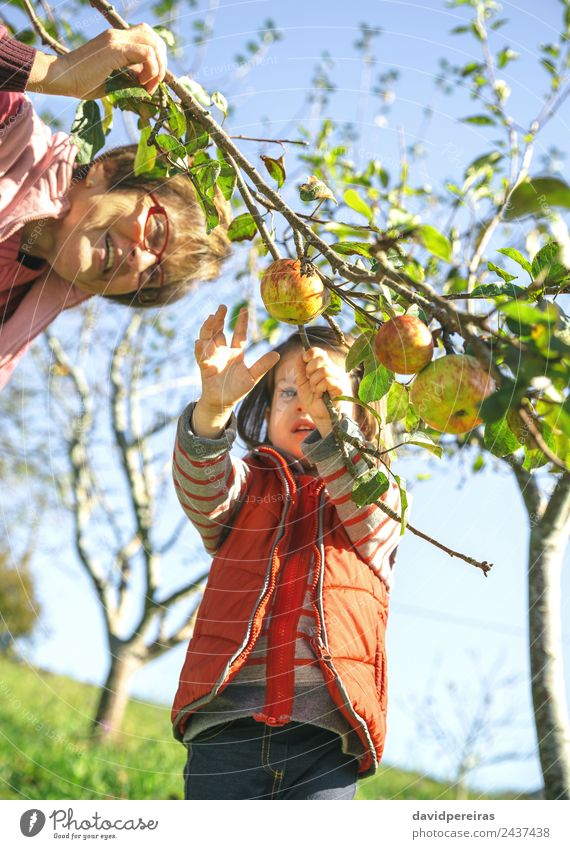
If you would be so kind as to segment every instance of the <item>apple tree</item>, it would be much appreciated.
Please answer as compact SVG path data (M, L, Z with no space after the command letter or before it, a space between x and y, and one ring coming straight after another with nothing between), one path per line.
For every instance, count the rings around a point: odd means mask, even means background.
M570 93L570 1L561 0L562 22L558 38L540 48L540 64L549 82L540 113L522 124L509 114L509 89L500 72L518 58L499 34L505 24L495 0L451 0L462 22L454 32L475 39L481 58L459 66L443 61L439 84L450 90L468 83L475 111L462 119L489 132L489 145L458 175L437 190L414 184L414 152L403 145L400 166L392 173L375 158L358 167L347 153L354 128L339 127L321 112L331 87L325 62L320 70L319 130L314 134L300 126L300 139L277 140L279 155L263 156L260 167L253 164L223 125L231 107L221 92L208 92L194 79L169 73L153 98L124 72L110 78L103 104L80 103L74 133L83 161L90 161L103 146L113 110L136 115L138 137L137 172L165 178L184 173L194 186L210 230L219 225L213 194L218 190L234 204L235 216L228 233L233 242L246 244L251 265L262 273L287 259L292 261L277 280L287 294L297 289L300 327L308 319L306 279L316 280L317 309L342 337L344 328L358 334L345 362L348 370L363 362L365 374L357 402L367 406L396 432L395 442L381 431L376 445L357 444L370 469L354 483L353 497L359 505L377 503L410 532L487 574L491 565L449 547L407 522L405 483L386 461L402 446L437 454L470 445L509 464L520 487L531 525L529 552L529 605L531 678L539 749L547 798L570 798L570 733L564 697L558 592L561 560L570 524L570 321L561 305L570 284L568 231L560 211L570 207L570 186L554 175L534 172L533 159L537 137ZM55 50L62 50L54 23L36 15L25 0L34 32ZM358 45L365 69L372 67L377 30L363 24ZM400 514L394 514L378 500L393 475L402 493ZM128 24L106 0L90 0L112 27L127 28ZM309 172L302 184L293 188L286 182L290 155ZM265 300L271 314L262 328L268 337L279 327L274 305L280 294ZM384 97L397 81L397 72L382 74L375 85ZM327 399L339 448L348 437L338 429L333 404ZM177 35L165 30L164 35L175 48ZM268 38L278 37L271 25Z

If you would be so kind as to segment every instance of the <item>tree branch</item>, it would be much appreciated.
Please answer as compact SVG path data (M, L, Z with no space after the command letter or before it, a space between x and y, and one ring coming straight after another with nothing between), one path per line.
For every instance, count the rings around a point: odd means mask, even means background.
M65 55L70 52L69 49L54 38L49 34L36 14L30 0L21 0L21 1L33 27L40 37L43 44L52 48L57 53L61 55Z

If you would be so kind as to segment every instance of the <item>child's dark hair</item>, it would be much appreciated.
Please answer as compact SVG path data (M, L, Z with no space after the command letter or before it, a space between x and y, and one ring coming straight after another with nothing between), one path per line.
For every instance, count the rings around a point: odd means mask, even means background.
M269 442L266 429L264 437L262 434L266 421L265 413L270 407L275 386L275 371L279 363L268 371L239 405L237 413L237 428L239 436L248 448L252 449ZM343 345L338 339L334 331L329 326L309 326L306 330L310 345L325 348L344 360L350 346L354 340L350 335L344 334L349 347ZM367 440L371 441L378 436L378 424L376 418L367 409L360 405L355 405L355 420ZM298 330L273 349L279 353L282 358L291 350L304 348ZM358 397L358 389L363 376L363 363L350 372L353 397ZM370 405L377 409L376 403Z
M195 289L198 283L219 278L223 263L231 253L231 244L227 236L227 229L230 219L230 207L217 189L215 203L221 223L208 234L206 230L204 214L197 199L195 191L189 179L181 174L167 178L150 178L144 175L137 176L133 173L137 145L115 148L103 154L88 165L78 166L74 171L74 180L79 181L85 178L91 166L99 161L104 163L110 191L151 191L166 205L171 222L171 231L176 233L177 249L164 260L165 280L163 287L144 290L139 299L136 292L123 295L104 295L108 299L128 306L141 307L155 307L176 301Z

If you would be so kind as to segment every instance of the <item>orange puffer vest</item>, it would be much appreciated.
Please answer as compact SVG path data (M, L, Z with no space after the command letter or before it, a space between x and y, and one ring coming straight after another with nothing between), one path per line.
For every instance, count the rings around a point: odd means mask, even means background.
M388 609L387 587L363 561L353 547L319 478L316 486L298 489L294 476L281 455L269 446L262 446L243 458L252 471L245 496L230 531L215 555L171 711L175 738L182 740L188 716L219 695L244 664L256 643L289 547L295 548L293 517L301 517L312 523L310 545L303 548L303 556L315 558L313 606L317 624L311 644L320 664L331 699L358 734L365 747L359 769L361 775L373 773L380 760L385 742L387 695L385 637Z

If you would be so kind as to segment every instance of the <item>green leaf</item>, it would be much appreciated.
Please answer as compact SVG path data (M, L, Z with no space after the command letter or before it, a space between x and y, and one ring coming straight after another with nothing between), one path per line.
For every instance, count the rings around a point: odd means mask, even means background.
M369 402L381 399L388 391L394 379L394 373L381 364L378 364L375 369L364 376L359 387L359 398L365 402Z
M76 160L77 164L85 164L90 163L95 155L105 145L105 137L102 126L100 108L96 101L90 100L80 102L77 108L70 133L71 139L78 149Z
M179 159L186 163L186 159L187 153L184 145L172 136L165 134L160 134L156 136L155 143L161 150L169 154L174 159Z
M156 148L153 146L148 146L147 142L151 133L151 127L147 126L142 128L140 140L138 144L134 162L134 174L138 177L151 171L155 167L156 159Z
M524 451L525 457L523 463L523 468L527 471L532 471L545 465L549 462L547 456L538 448L534 446L534 442L530 439L525 446ZM548 447L555 452L556 444L555 437L551 428L545 423L541 421L540 429L542 438Z
M201 128L198 124L188 119L184 142L187 154L190 155L194 155L197 151L205 149L208 145L210 140L208 133Z
M340 313L342 308L342 301L336 292L330 290L329 295L330 299L329 304L325 310L323 315L336 315Z
M214 105L223 113L224 119L227 118L228 110L228 103L226 97L222 93L218 91L214 91L211 96L211 100Z
M447 262L451 261L451 244L447 238L435 228L430 225L420 225L416 230L419 240L430 253L439 258Z
M186 132L186 119L184 113L174 101L170 101L168 105L168 122L171 130L176 139L181 140Z
M305 202L312 202L316 200L324 200L329 199L336 203L337 202L330 188L322 181L313 176L309 176L306 182L299 186L300 199Z
M107 97L102 97L101 100L103 106L104 112L104 116L102 122L102 128L106 137L111 130L113 125L113 109L112 105Z
M533 277L543 283L548 283L553 284L568 276L569 272L558 260L560 253L560 246L555 242L550 242L539 250L533 259L531 268Z
M512 298L516 298L526 296L526 288L518 286L511 283L504 284L494 283L489 284L482 284L475 287L471 293L471 297L479 297L490 298L504 295Z
M486 448L494 455L498 457L503 457L513 453L518 450L521 446L518 439L511 430L506 415L494 422L487 422L484 429L484 443Z
M387 476L379 470L370 469L357 478L353 486L351 497L356 504L361 507L372 504L380 498L389 488L389 482Z
M400 420L404 418L408 409L409 403L409 394L406 388L401 384L394 380L389 390L387 398L387 422L389 423Z
M407 432L412 432L416 431L420 421L420 417L419 415L411 403L410 403L406 412L404 423L405 428Z
M243 213L235 218L230 224L228 230L228 238L233 242L238 242L248 240L252 240L255 236L257 232L257 226L255 221L250 213Z
M490 165L494 165L502 159L504 158L504 154L498 151L494 151L482 155L473 160L466 170L466 175L479 171L480 169Z
M344 202L352 209L366 218L371 222L374 216L372 209L370 207L360 196L354 189L349 189L344 193L343 198Z
M279 159L275 159L268 156L261 155L261 158L269 174L276 181L278 189L282 187L286 179L286 171L284 163L284 154Z
M366 243L360 242L340 241L331 244L331 248L337 253L344 255L351 255L355 254L367 258L371 259L370 246Z
M504 248L497 251L502 254L507 256L517 263L526 271L532 276L532 272L531 263L517 250L513 248Z
M217 161L208 158L199 162L195 161L196 164L191 168L191 172L197 181L201 191L213 200L214 188L221 170L221 164ZM207 156L205 153L201 156Z
M499 69L503 69L509 62L514 60L518 58L520 55L508 47L507 46L497 54L497 62Z
M359 398L352 396L341 395L335 396L335 400L341 401L342 400L350 402L359 406L369 411L379 424L379 431L381 431L384 425L384 423L380 414L374 407L364 402Z
M537 307L521 301L509 301L509 302L498 305L498 309L507 316L525 325L546 324L548 325L556 323L558 316L556 309L550 303L546 309L542 310Z
M134 100L151 101L152 97L146 89L134 82L131 76L121 71L115 71L106 79L105 86L106 95L112 105L122 105L120 101L127 100Z
M505 215L505 220L511 220L533 214L537 217L546 217L552 213L552 207L558 207L570 209L570 186L561 179L552 177L538 177L531 180L527 180L516 187L511 196Z
M485 464L485 459L483 454L479 454L473 463L472 468L472 472L476 473L480 471L484 468Z
M461 119L462 122L470 124L479 125L486 125L493 126L496 122L490 117L486 115L476 115L467 117Z
M497 266L493 263L489 261L488 264L488 270L493 271L506 282L508 283L513 280L518 278L516 275L512 275Z
M400 532L403 536L406 526L408 506L409 506L407 495L406 480L398 475L394 474L393 477L398 486L400 495L400 506L401 528Z
M212 102L212 98L199 83L188 76L184 76L177 79L197 101L201 105L208 108Z
M374 352L373 347L374 333L372 331L362 333L355 341L349 350L345 362L345 369L348 373L358 366L361 362L374 359Z
M175 39L174 35L171 30L161 25L154 25L153 28L156 33L163 39L168 47L173 48L175 47Z
M407 444L411 444L422 447L439 458L442 456L442 446L434 442L432 438L424 431L416 431L407 435L401 440Z
M480 416L486 422L496 422L504 417L512 406L518 404L518 399L520 396L520 390L517 394L517 388L515 382L505 378L503 386L498 390L483 401L480 408Z
M235 189L237 178L234 168L230 165L222 158L220 161L220 172L218 177L217 184L220 189L225 200L229 201L233 195Z

